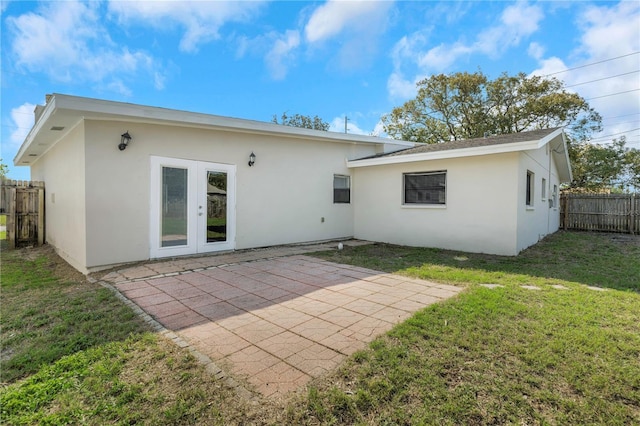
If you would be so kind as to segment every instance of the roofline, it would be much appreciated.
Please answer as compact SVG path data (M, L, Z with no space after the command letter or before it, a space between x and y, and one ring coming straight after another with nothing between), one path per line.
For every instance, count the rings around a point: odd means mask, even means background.
M536 139L527 141L480 146L420 153L403 155L381 157L347 161L347 167L353 168L406 163L424 161L487 155L521 151L541 148L562 133L564 142L563 128L559 128L540 139Z
M67 95L55 93L50 96L39 117L25 139L14 159L14 164L18 165L39 133L44 130L44 126L56 111L62 110L73 113L77 111L78 117L77 122L94 119L143 123L214 129L224 131L282 136L283 137L325 141L341 143L390 144L402 147L413 147L416 143L373 136L333 132L301 128L260 121L227 117L223 116L128 103ZM64 132L53 144L57 143L67 132Z

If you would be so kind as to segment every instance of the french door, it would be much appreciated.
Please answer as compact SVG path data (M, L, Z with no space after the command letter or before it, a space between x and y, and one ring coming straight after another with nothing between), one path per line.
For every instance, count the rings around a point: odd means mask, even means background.
M235 172L237 168L233 165L151 156L151 176L150 257L155 258L202 253L235 249Z

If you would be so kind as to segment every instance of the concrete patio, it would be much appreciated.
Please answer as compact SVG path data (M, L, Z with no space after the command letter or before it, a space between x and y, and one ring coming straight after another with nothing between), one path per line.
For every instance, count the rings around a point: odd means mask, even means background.
M149 263L113 272L102 277L167 329L173 331L199 352L208 356L224 370L247 382L256 391L267 397L282 395L299 388L315 378L333 369L349 355L364 347L377 336L426 306L456 295L461 289L457 287L429 282L347 265L338 264L303 255L309 252L334 248L336 243L305 246L293 246ZM361 244L356 241L344 244Z

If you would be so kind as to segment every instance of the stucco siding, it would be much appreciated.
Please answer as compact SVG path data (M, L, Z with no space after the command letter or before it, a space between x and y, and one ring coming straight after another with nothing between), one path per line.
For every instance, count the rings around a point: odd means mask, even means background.
M453 159L355 168L355 237L370 240L403 245L433 247L465 251L512 255L516 254L516 234L517 220L516 209L518 161L517 153L504 154ZM446 171L446 206L403 206L403 173L439 171Z
M333 204L333 174L351 175L345 160L373 154L376 148L372 143L368 145L310 141L261 135L169 126L101 121L87 121L87 214L88 266L92 267L149 258L150 219L150 156L158 156L236 165L236 249L348 237L353 236L353 204ZM133 139L125 151L119 151L117 147L121 134L128 130ZM253 168L247 165L250 152L255 152L257 159Z
M31 180L45 181L45 230L46 242L56 248L57 253L78 270L86 272L86 237L85 192L84 130L84 126L81 122L62 140L56 144L43 156L31 166Z
M518 252L536 243L545 236L558 230L559 220L559 206L555 208L549 206L549 201L552 197L554 184L559 186L559 180L556 166L550 154L550 148L548 145L536 150L525 151L520 154L519 162L517 215L518 219L517 238L517 248ZM527 179L527 171L533 172L533 193L531 206L526 205ZM545 195L543 198L543 178L546 186Z

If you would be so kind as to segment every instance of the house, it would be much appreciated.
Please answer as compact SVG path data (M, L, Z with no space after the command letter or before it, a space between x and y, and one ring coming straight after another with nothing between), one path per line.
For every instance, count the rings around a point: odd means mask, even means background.
M309 130L267 123L116 102L56 94L47 96L46 105L36 107L36 121L13 162L30 167L32 179L46 182L46 240L73 266L84 273L128 262L202 253L354 237L375 241L512 255L558 229L558 185L572 178L562 128L425 146L376 137Z

